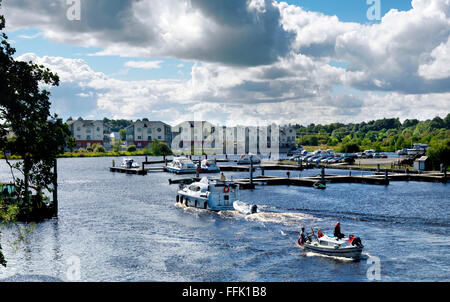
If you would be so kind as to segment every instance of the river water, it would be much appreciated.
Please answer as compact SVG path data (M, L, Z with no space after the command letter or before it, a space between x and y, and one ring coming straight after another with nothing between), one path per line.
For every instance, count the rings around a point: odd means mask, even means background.
M356 281L368 281L379 278L383 281L450 281L450 241L447 237L450 224L450 188L448 184L413 182L393 182L388 186L356 184L328 184L326 191L305 187L269 186L240 191L240 200L250 203L256 203L263 212L249 216L230 211L216 213L197 209L174 206L178 185L169 185L168 179L181 177L162 172L151 172L146 176L129 175L109 172L112 158L58 159L59 187L59 219L38 223L25 241L15 242L18 237L16 227L2 228L1 243L9 267L0 269L0 279L11 281L51 281L55 280L106 281ZM320 227L326 233L332 233L334 224L341 221L342 233L360 236L365 246L365 260L353 261L307 253L300 249L296 243L300 228ZM9 181L11 176L3 160L0 164L0 181ZM227 177L248 177L248 173L226 172ZM319 170L302 171L301 176L318 175ZM286 171L266 171L266 175L285 175ZM339 170L327 170L328 174L349 172ZM298 177L299 172L291 172L291 177Z

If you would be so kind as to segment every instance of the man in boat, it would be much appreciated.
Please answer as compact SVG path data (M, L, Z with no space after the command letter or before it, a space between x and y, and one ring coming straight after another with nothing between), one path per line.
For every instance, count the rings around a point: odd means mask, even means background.
M342 232L341 234L340 223L341 222L337 222L337 223L334 230L334 237L338 240L344 238L345 238L345 236Z
M220 181L226 181L226 178L224 174L223 175L223 171L220 175Z
M361 237L355 237L352 235L350 235L350 237L349 241L352 245L353 246L362 246L362 242L360 238Z
M253 206L252 204L251 210L251 214L253 214L257 213L257 206L255 203Z
M303 226L301 230L302 230L302 231L300 235L299 241L300 245L303 245L308 239L309 241L309 238L306 233L305 230L305 229Z

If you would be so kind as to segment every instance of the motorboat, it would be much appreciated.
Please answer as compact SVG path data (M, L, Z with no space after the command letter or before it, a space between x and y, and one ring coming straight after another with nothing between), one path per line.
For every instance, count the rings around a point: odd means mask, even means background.
M203 173L216 173L220 172L220 167L217 166L216 161L215 159L205 159L201 161L200 166L201 170L199 170Z
M124 158L122 161L121 167L130 169L131 168L139 168L140 166L134 159L130 158Z
M167 164L166 168L168 172L177 173L177 174L190 173L196 173L196 165L189 158L185 157L175 157L171 162Z
M302 244L299 237L298 242L299 246L305 250L313 252L330 256L350 258L359 259L364 248L359 238L356 238L351 234L348 239L344 238L340 239L337 239L334 237L323 234L323 236L319 238L313 233L307 235L308 239Z
M224 177L220 179L210 179L203 177L200 181L181 187L176 197L176 202L183 204L188 207L193 207L215 211L234 210L233 203L238 200L239 190L239 186L232 181L224 179Z
M258 213L259 212L260 212L256 204L248 204L241 201L235 201L233 204L234 209L239 212L245 215L249 215Z
M237 162L237 164L251 164L249 163L256 164L260 164L261 162L261 160L257 155L250 153L246 154L243 154L239 159Z

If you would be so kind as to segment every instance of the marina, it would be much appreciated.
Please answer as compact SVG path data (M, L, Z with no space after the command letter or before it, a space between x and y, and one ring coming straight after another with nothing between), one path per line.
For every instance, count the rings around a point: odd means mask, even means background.
M111 158L87 158L83 159L59 159L59 219L41 222L30 236L25 249L15 252L13 248L3 244L5 254L8 258L11 271L0 271L0 278L10 280L31 280L35 278L54 278L65 280L66 260L73 256L81 258L83 281L136 281L149 280L168 281L176 279L182 281L245 281L257 279L263 281L286 281L335 280L338 274L341 281L365 281L368 265L365 260L344 265L342 260L320 256L313 252L302 251L296 242L302 225L321 227L328 234L338 219L341 223L344 233L357 233L364 241L363 257L378 256L383 264L383 281L412 280L440 280L446 273L448 242L443 238L450 225L447 214L441 210L446 201L441 198L448 195L448 184L424 182L390 181L389 186L342 182L343 176L348 177L348 170L326 169L324 175L336 181L328 183L325 190L315 190L311 187L321 174L321 169L308 169L291 174L290 181L297 182L298 172L305 178L305 185L286 185L286 170L265 170L265 178L255 174L254 181L281 183L272 186L256 185L254 190L241 190L238 199L248 205L257 205L258 212L251 215L234 210L212 211L183 205L175 200L179 189L178 184L192 179L194 175L169 174L160 170L141 176L123 173L112 173L106 168L111 162ZM225 177L237 183L249 179L248 171L225 171ZM13 230L2 230L3 242L14 238ZM1 162L0 179L5 180L10 176ZM424 240L430 242L423 251L414 248ZM414 264L424 260L432 270ZM414 275L408 273L410 266L415 266ZM152 157L151 161L159 161L161 157ZM353 172L351 177L362 178ZM205 176L219 178L218 174ZM317 270L318 265L328 269Z

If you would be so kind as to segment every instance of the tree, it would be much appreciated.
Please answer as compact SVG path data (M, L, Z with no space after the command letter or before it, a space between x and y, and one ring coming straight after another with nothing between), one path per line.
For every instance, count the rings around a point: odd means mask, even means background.
M450 139L447 139L443 140L433 141L427 151L427 154L431 161L434 169L439 169L440 165L440 164L444 164L445 168L449 166L450 164Z
M19 62L14 59L15 49L11 47L7 40L8 38L3 31L5 27L5 18L0 15L0 107L0 151L10 150L12 154L20 156L22 160L10 165L11 171L16 170L24 177L22 178L12 176L15 183L17 196L25 201L24 204L30 207L28 190L31 185L40 195L44 190L53 191L54 175L53 170L56 156L63 152L65 148L74 145L68 125L55 115L50 115L50 107L51 103L49 99L50 94L46 89L42 90L40 86L58 86L59 78L48 69L30 62ZM6 137L6 133L14 133L12 140Z
M120 140L125 141L126 141L126 129L120 129L119 132L119 136Z
M361 151L357 143L352 142L348 142L348 143L343 144L341 148L340 152L345 153L353 153Z

